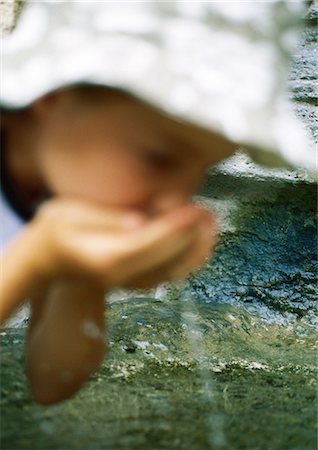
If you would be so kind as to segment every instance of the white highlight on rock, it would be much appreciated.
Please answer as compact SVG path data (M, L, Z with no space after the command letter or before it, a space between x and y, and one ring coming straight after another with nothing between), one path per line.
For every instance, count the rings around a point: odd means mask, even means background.
M268 369L268 366L264 364L257 362L251 362L247 364L247 368L254 369L264 369L262 370Z
M233 321L237 321L237 318L231 314L227 314L229 315L227 316L229 320Z
M156 343L151 344L155 347L160 349L164 351L167 351L168 349L165 345L161 343L158 344Z
M137 347L143 350L147 348L150 344L148 341L143 341L136 340L132 341Z

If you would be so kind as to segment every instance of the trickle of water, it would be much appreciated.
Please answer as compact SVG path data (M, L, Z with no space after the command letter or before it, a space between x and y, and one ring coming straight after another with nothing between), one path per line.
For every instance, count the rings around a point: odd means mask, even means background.
M214 413L216 402L216 388L213 381L213 376L209 366L209 358L205 348L204 338L204 334L200 324L200 316L189 283L183 281L172 285L160 285L156 290L154 296L159 299L164 299L165 302L176 298L180 298L180 319L186 332L190 346L191 356L197 364L201 383L202 401L206 405L209 412L206 416L207 439L210 447L219 450L228 448L227 440L224 431L225 419L222 413Z
M181 291L180 299L182 307L181 318L184 323L190 345L191 353L192 358L197 362L202 388L202 402L207 405L209 412L206 417L207 435L208 442L212 448L220 449L227 448L227 442L224 430L224 415L221 413L214 413L215 403L216 388L214 384L211 371L209 367L209 359L205 347L203 330L200 325L200 317L189 285L186 283Z

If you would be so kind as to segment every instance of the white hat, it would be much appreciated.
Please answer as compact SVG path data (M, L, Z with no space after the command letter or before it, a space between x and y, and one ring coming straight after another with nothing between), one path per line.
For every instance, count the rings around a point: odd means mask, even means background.
M124 88L168 112L188 121L217 131L245 147L256 161L269 165L289 165L315 170L314 151L301 123L295 116L287 99L286 89L290 56L297 41L300 18L304 12L303 1L240 2L232 1L54 1L28 2L14 32L2 39L2 67L1 102L13 106L24 106L44 94L56 88L79 81L86 81Z

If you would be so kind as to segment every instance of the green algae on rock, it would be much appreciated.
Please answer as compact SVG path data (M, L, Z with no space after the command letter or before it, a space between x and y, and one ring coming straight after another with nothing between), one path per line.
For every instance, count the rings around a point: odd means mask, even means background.
M74 399L52 407L43 407L33 404L26 389L21 369L22 342L16 331L7 331L3 347L2 370L2 448L9 449L125 449L129 448L150 449L198 449L219 448L211 445L216 421L222 414L225 439L223 448L238 449L254 449L274 448L285 449L299 448L313 450L315 441L315 371L313 366L314 350L311 346L311 338L305 337L305 343L298 342L293 332L281 326L251 319L249 314L232 305L199 304L200 323L210 377L213 382L213 402L202 402L202 381L198 361L189 348L184 321L180 321L180 299L166 303L152 298L139 298L113 304L108 312L110 345L108 358L95 376Z

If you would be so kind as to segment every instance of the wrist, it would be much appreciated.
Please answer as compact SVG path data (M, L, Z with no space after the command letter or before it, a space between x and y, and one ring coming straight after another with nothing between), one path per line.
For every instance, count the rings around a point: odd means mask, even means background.
M24 240L25 252L29 255L28 259L29 271L30 276L41 282L49 281L53 276L55 268L54 260L50 246L50 240L45 226L39 220L35 219L27 225L24 236Z
M36 239L36 234L32 226L27 225L22 232L22 233L12 240L2 256L1 261L1 283L0 316L0 322L5 321L14 311L18 307L20 303L31 297L35 289L45 281L41 267L40 257L41 252Z

